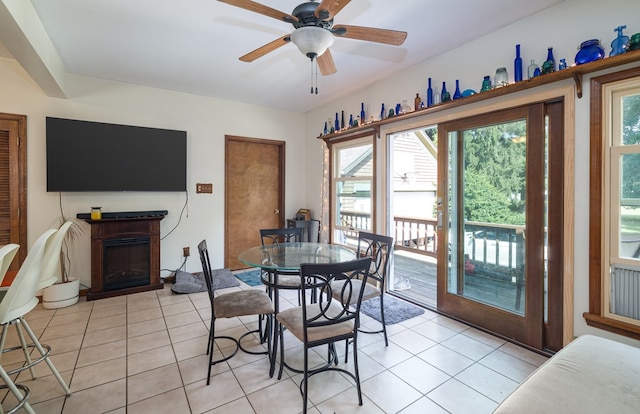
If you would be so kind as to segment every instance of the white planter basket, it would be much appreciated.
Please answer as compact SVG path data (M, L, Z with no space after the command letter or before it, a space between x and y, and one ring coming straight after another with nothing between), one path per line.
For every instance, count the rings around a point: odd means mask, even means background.
M70 306L78 302L79 296L79 278L65 283L57 283L48 287L43 290L43 307L46 309L56 309Z

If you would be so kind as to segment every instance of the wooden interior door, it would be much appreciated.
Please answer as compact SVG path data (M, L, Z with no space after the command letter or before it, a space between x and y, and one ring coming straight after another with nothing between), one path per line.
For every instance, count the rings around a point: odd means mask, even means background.
M246 249L261 244L259 230L263 228L280 228L284 226L284 177L285 143L281 141L225 136L225 267L232 269L239 269L247 267L238 260L239 253Z
M26 176L26 116L0 113L0 245L11 243L17 243L22 247L18 250L17 259L13 260L4 283L5 287L12 279L20 265L25 259L28 249L27 243Z

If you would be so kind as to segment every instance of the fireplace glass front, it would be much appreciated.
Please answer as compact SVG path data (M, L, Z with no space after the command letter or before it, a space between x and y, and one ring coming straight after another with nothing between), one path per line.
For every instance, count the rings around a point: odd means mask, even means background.
M103 291L111 291L126 288L148 285L150 284L150 237L140 237L138 238L124 238L104 240L103 261Z

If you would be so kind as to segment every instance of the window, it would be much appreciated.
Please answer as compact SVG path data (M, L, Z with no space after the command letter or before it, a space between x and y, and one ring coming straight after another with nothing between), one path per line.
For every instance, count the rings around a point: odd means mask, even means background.
M372 215L373 163L373 145L371 137L346 142L333 145L333 201L332 205L333 213L333 242L347 245L355 243L359 230L372 231Z
M590 297L589 312L584 315L588 324L624 335L640 339L640 117L640 68L629 70L592 79L591 181L590 186L592 203L590 214L591 221L590 236Z

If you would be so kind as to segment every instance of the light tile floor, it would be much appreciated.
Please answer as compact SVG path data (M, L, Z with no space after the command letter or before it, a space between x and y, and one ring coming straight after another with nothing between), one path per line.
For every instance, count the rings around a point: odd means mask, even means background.
M239 352L233 359L214 367L210 385L206 386L206 348L210 315L207 293L184 295L173 294L168 286L160 290L88 302L84 300L73 306L57 310L46 310L39 306L27 315L27 321L43 342L52 346L52 360L74 393L67 398L44 363L37 366L38 379L32 381L27 371L18 375L17 381L31 388L30 402L37 413L118 413L224 413L297 414L303 409L298 386L301 376L286 371L282 380L268 377L268 358ZM388 327L389 346L385 347L382 335L359 335L359 360L364 406L358 407L355 387L351 380L339 373L325 373L312 377L309 384L309 413L449 413L478 414L489 413L546 358L428 310L423 315ZM256 326L256 317L217 321L217 330L236 337ZM289 363L295 365L301 363L301 347L294 337L285 337L285 354ZM3 355L2 365L9 370L19 362L20 351ZM281 309L297 303L295 291L282 292ZM2 404L6 411L16 401L5 393ZM9 347L18 343L12 326ZM362 321L365 326L378 323L365 316ZM338 345L339 353L344 354L344 345ZM251 288L242 283L239 289Z

